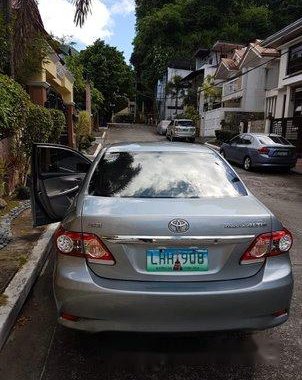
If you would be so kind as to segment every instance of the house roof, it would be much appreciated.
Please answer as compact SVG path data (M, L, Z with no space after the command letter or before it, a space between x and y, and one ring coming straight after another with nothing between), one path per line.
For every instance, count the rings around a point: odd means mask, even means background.
M203 48L199 48L194 55L194 57L199 58L203 58L207 56L210 52L210 49Z
M233 51L235 49L239 49L244 47L245 46L237 43L233 43L221 41L217 41L210 50L215 51L225 53Z
M238 66L234 60L230 58L222 58L221 60L221 64L223 64L227 69L231 71L235 71L238 70Z
M260 43L250 43L250 46L256 50L262 57L279 57L280 55L280 54L276 49L272 48L266 48L260 45Z
M191 80L199 76L200 75L204 74L204 69L198 69L200 70L196 70L192 72L182 79L182 81L186 81Z
M263 41L262 40L261 45L264 47L271 47L276 48L290 41L299 36L301 36L302 30L302 18L300 18L284 28L268 37Z

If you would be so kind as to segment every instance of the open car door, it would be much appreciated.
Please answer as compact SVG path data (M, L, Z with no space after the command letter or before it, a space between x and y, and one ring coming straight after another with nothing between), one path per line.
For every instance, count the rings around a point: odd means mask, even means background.
M53 144L34 144L32 155L32 181L31 196L32 210L34 226L39 226L56 222L61 221L64 217L74 198L77 194L84 179L92 163L89 159L79 152L65 146Z

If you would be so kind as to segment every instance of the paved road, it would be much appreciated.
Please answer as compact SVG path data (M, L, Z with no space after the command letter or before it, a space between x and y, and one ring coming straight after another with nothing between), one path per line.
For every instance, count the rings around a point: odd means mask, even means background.
M301 257L302 237L302 176L293 174L263 173L246 173L241 169L236 168L251 190L269 207L274 211L287 227L293 231L295 238L295 244L292 254L295 276L295 290L290 321L281 327L265 332L249 335L230 333L226 334L160 335L136 334L102 334L96 335L82 334L68 330L56 324L56 314L52 294L51 278L52 258L48 262L22 311L18 322L0 356L0 379L11 380L56 380L60 379L107 380L218 380L222 379L241 380L263 379L278 380L302 380L302 306L302 261ZM128 140L145 141L163 140L163 138L155 135L151 128L109 130L108 141L113 142Z

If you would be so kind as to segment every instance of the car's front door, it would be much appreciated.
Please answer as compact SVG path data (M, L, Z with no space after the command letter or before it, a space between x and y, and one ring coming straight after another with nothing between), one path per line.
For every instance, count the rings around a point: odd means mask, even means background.
M91 161L79 152L67 147L54 144L34 144L32 155L32 181L31 198L34 227L60 221L63 219L67 211L78 191L91 165Z
M233 138L228 144L226 155L228 160L232 161L236 161L237 153L237 146L240 142L240 136L237 136Z

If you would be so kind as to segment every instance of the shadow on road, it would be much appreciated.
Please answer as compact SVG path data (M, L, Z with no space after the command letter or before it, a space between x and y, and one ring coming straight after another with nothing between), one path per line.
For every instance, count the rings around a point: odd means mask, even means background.
M200 379L234 379L249 380L254 378L254 372L255 362L277 360L276 350L269 349L255 336L251 335L234 333L224 334L220 333L183 335L119 333L107 333L91 335L77 332L58 327L43 378L48 379L64 378L93 380L98 379L175 379L179 380ZM69 376L74 372L74 377Z

